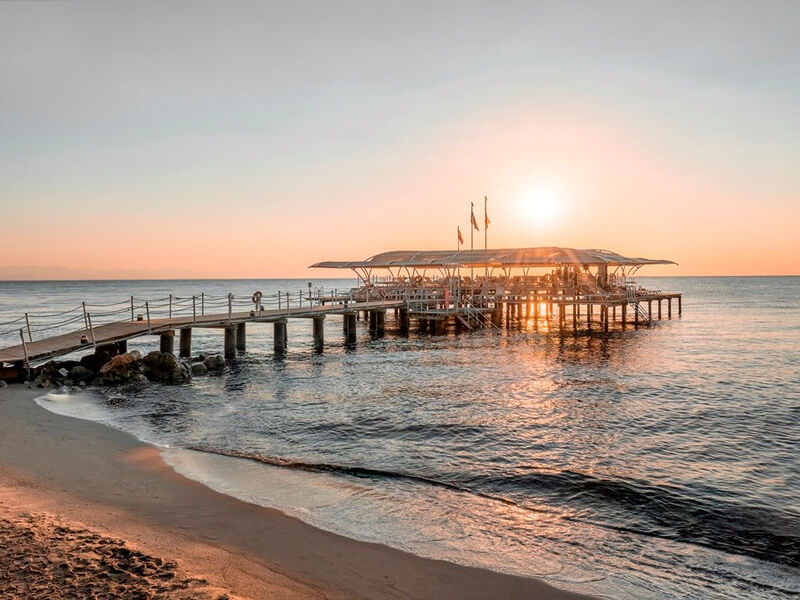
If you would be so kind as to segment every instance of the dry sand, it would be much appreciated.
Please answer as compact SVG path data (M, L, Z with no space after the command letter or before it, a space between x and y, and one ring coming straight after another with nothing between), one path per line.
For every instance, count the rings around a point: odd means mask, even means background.
M177 474L163 462L157 450L124 433L96 423L54 415L34 403L41 391L13 385L0 393L0 598L198 598L345 599L552 599L584 597L556 589L541 581L425 559L381 545L360 542L314 528L283 513L232 499Z

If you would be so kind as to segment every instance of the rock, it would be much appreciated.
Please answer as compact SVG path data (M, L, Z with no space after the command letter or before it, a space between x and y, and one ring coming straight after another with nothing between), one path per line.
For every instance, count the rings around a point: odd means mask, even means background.
M203 362L193 362L191 366L191 371L193 376L200 375L204 375L208 373L208 369Z
M76 360L66 360L62 361L54 362L54 369L56 370L65 369L69 372L76 366L80 365L80 361Z
M89 354L80 358L80 366L84 367L93 373L97 373L104 363L100 362L100 358L94 354Z
M0 391L6 389L8 386L6 382L1 380L0 381Z
M104 384L104 380L102 376L98 375L89 381L89 385L94 387L103 386Z
M137 375L141 373L143 365L143 360L139 351L134 351L123 354L120 354L115 356L108 362L101 367L100 373L106 385L114 385L128 382Z
M208 371L222 371L225 367L225 362L224 358L220 355L214 355L206 358L204 363Z
M165 383L182 383L191 379L192 371L188 364L180 361L171 353L164 353L157 351L152 351L143 360L145 366L144 373L149 380Z
M198 355L198 356L191 358L191 362L194 363L201 362L205 362L206 358L203 354Z
M82 382L86 382L91 380L95 375L95 373L89 369L79 364L72 368L69 373L69 378L75 381Z
M39 387L43 387L51 383L54 374L53 363L47 363L43 365L29 370L28 375L28 381Z
M148 383L149 381L147 377L143 374L139 373L132 377L129 383L134 384L139 384Z
M57 371L60 376L64 378L65 378L69 375L69 371L65 368L62 367Z

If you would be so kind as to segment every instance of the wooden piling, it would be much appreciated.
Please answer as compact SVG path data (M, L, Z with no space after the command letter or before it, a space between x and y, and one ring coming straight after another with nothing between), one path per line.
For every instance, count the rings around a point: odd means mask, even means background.
M240 323L237 325L236 338L236 348L238 352L246 352L246 323Z
M160 334L160 352L165 353L174 354L174 331L168 331Z
M179 353L180 357L191 357L192 333L192 328L180 328Z
M346 327L346 344L355 344L357 339L356 318L356 313L346 313L344 317L347 324Z
M385 322L386 310L381 310L379 311L374 311L375 317L375 335L378 337L383 337L385 334Z
M400 329L403 334L407 334L410 328L410 318L408 309L402 307L399 311L399 325Z
M317 316L312 318L312 324L314 347L317 352L321 351L324 347L324 316Z
M231 360L236 358L236 325L231 325L224 328L224 355L225 359Z
M285 352L287 345L287 321L283 319L274 322L274 351L277 353L281 353ZM226 333L227 335L227 328Z
M671 306L672 298L668 298L668 319L672 320L671 319Z

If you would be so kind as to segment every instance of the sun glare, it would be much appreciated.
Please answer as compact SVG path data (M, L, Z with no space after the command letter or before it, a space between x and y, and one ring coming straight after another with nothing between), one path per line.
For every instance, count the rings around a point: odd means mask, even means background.
M521 211L527 218L536 223L543 224L551 222L557 215L560 211L560 198L557 190L551 187L538 187L531 190L522 197L521 202Z

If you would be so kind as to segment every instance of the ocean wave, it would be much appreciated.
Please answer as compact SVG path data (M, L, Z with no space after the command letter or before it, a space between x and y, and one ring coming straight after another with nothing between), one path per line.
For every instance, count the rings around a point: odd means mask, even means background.
M189 450L254 461L275 467L362 478L402 480L473 495L537 512L552 512L529 506L524 497L545 494L550 498L557 497L567 505L580 510L580 516L559 511L560 518L612 530L694 544L734 554L744 555L787 566L800 567L800 515L726 502L711 503L674 487L620 479L613 479L567 470L540 470L519 475L503 476L477 476L464 478L464 482L454 482L408 473L358 466L308 462L246 452L192 445Z
M663 484L657 485L636 480L603 477L569 470L557 471L539 470L519 475L481 478L481 485L498 494L521 497L543 492L572 506L587 510L593 516L579 520L616 530L695 544L735 554L740 554L800 568L800 515L791 511L752 506L717 498L713 501L692 494L691 490Z

